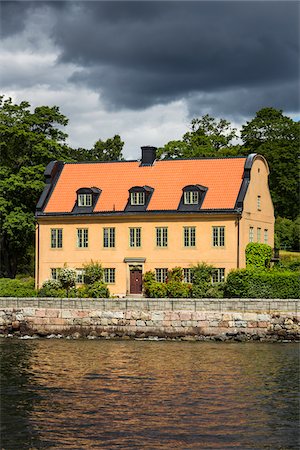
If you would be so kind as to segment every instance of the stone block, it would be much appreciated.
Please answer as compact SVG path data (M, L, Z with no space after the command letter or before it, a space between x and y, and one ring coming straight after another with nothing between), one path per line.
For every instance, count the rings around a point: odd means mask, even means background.
M119 323L119 319L115 318L112 318L110 321L111 324L114 325L118 325Z
M61 313L61 317L66 319L67 318L72 318L73 316L73 311L67 310L62 310Z
M267 314L257 314L257 321L261 322L265 322L270 321L271 317L271 315Z
M242 321L243 319L243 314L239 313L235 313L235 311L232 315L233 320L238 321Z
M61 310L59 309L46 309L46 317L59 317L61 313ZM73 317L74 315L74 311L72 311Z
M202 320L206 320L207 317L205 312L201 311L195 311L197 312L192 312L191 317L192 320L198 320L196 321Z
M113 319L123 319L124 317L124 312L120 311L116 311L114 312L113 313Z
M36 317L45 317L46 315L46 309L44 308L39 308L37 309L36 310L36 314L35 312Z
M32 317L36 315L35 314L36 309L34 308L29 307L25 307L23 310L23 312L24 316L28 317Z
M229 326L229 322L228 320L226 321L227 320L223 320L219 322L219 327L228 328Z
M269 322L263 321L259 321L258 323L258 327L261 328L268 328Z
M131 327L135 327L136 325L136 320L132 319L130 321L130 325Z
M257 321L248 321L247 323L247 327L250 328L257 328L258 324L257 326Z
M191 319L192 313L187 311L180 311L179 314L180 319L184 321L192 320Z
M152 312L151 319L154 321L162 321L164 318L164 313L161 311L154 311L156 312Z
M235 327L240 328L246 328L247 326L247 322L243 320L235 320Z
M230 313L223 313L222 315L222 319L223 321L227 321L232 320L232 314Z
M141 320L137 320L136 322L136 326L139 327L145 327L146 325L145 321Z

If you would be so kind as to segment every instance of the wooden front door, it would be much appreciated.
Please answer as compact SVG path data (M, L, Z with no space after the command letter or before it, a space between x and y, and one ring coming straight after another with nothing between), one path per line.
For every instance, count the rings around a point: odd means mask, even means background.
M142 270L138 269L133 269L135 270L130 270L130 293L133 294L141 294L142 292Z

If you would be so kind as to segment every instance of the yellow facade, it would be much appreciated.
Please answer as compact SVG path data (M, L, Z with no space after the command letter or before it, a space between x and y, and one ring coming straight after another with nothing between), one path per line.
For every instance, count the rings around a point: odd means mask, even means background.
M130 269L137 265L143 274L147 271L163 268L170 269L177 266L188 268L200 262L205 262L217 268L225 269L225 277L231 269L245 266L245 247L250 240L268 243L273 247L274 241L274 213L268 186L268 168L264 159L259 157L254 160L251 170L250 180L243 203L242 211L223 214L219 211L206 214L192 213L157 213L149 212L136 214L71 216L63 215L38 217L36 240L37 255L36 266L36 283L39 288L46 279L51 279L51 269L61 268L65 265L78 269L92 260L100 262L104 268L115 268L115 282L107 285L112 295L126 296L131 292ZM115 247L104 248L103 228L115 228ZM51 248L51 229L62 229L62 248ZM88 248L78 248L77 237L77 229L88 229ZM167 228L167 247L158 247L156 239L156 228ZM184 227L194 227L195 246L186 246L184 240ZM130 247L130 228L140 228L140 247ZM213 227L221 227L224 232L224 241L214 246ZM253 238L249 228L253 227Z

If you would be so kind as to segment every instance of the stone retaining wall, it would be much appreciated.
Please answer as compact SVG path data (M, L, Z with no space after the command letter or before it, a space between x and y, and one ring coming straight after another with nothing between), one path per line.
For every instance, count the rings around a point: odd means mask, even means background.
M235 340L244 341L253 339L274 341L283 340L293 341L300 339L300 323L299 300L271 300L187 299L123 299L119 300L99 299L19 299L0 298L0 334L21 336L28 335L44 336L49 335L69 336L75 338L86 336L90 338L162 338L192 340Z

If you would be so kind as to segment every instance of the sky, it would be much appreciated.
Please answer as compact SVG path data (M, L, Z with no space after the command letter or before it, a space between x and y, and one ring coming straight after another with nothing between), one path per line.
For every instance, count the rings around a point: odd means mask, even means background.
M162 146L171 140L180 139L188 129L192 118L209 114L214 117L227 119L235 126L239 127L255 116L256 111L267 106L275 107L296 120L300 120L299 95L299 1L226 1L89 1L37 1L1 1L1 22L0 81L2 94L18 103L26 99L33 107L42 105L59 106L61 112L68 117L69 123L65 130L69 135L68 141L72 147L91 148L98 139L106 140L118 133L125 143L123 154L127 160L140 157L140 147L144 145Z

